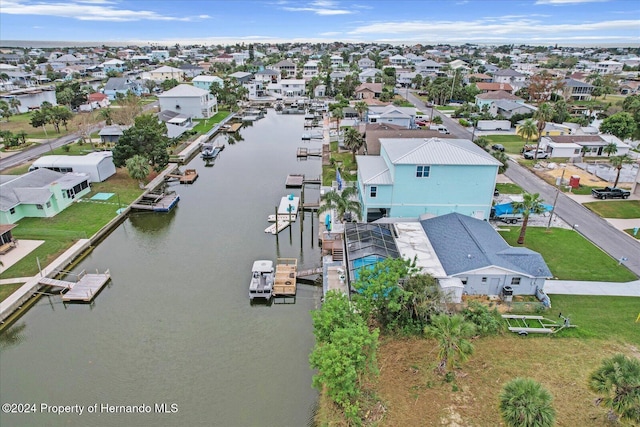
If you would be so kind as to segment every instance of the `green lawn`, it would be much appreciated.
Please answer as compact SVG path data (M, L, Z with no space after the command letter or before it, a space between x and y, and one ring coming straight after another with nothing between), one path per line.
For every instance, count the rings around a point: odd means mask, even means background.
M0 285L0 301L2 301L8 297L10 295L16 290L24 284L22 283L18 283L16 284L12 284Z
M522 194L524 191L521 187L516 184L512 183L497 183L496 186L496 190L497 188L501 195L502 194Z
M541 254L554 276L559 279L568 280L623 282L636 280L638 278L623 266L618 265L618 261L612 258L575 231L566 229L552 228L548 233L545 227L528 227L524 246ZM521 227L500 227L510 229L500 233L505 240L514 247L518 247L517 240Z
M322 186L331 186L332 182L336 180L336 167L339 164L341 175L344 181L356 181L356 175L349 172L357 170L357 165L353 160L353 156L351 152L338 152L338 141L334 141L330 143L331 157L337 162L333 165L322 166Z
M632 297L592 296L572 295L550 295L552 309L544 316L555 319L559 312L570 318L570 322L578 327L559 332L557 337L572 337L606 339L614 339L622 343L638 343L640 332L640 323L634 322L640 312L640 298Z
M45 240L43 244L20 261L9 268L3 273L1 277L22 277L35 275L38 271L36 257L40 260L41 265L45 266L71 246L79 238L89 238L116 216L119 200L123 207L129 204L139 196L142 191L138 186L137 182L129 178L124 169L119 169L116 175L101 183L92 183L92 192L83 198L83 202L74 203L53 218L24 218L18 222L18 226L12 230L13 236L18 240L22 239ZM100 203L88 200L97 192L110 192L116 194L106 201Z
M601 201L585 203L582 205L604 218L616 218L627 219L640 218L640 200L623 200L619 201Z
M624 231L631 236L637 238L635 239L640 239L640 231L636 234L634 236L634 229L625 229Z
M198 123L194 128L194 130L201 134L204 134L227 117L231 113L225 110L221 110L212 117L208 119L195 119L194 121Z
M580 184L578 188L574 188L570 189L570 190L563 186L561 189L564 192L570 192L577 195L591 195L591 190L596 187L593 187L587 186Z
M518 135L484 135L490 142L489 146L495 143L502 144L505 148L505 153L516 154L520 154L523 146L527 141Z
M436 106L435 108L439 111L447 112L451 112L455 111L455 110L460 107L448 106Z

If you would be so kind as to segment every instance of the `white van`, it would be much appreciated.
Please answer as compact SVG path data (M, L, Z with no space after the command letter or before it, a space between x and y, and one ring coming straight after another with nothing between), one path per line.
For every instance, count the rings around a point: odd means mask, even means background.
M430 125L429 129L432 130L436 130L441 133L444 134L450 134L449 130L443 125Z

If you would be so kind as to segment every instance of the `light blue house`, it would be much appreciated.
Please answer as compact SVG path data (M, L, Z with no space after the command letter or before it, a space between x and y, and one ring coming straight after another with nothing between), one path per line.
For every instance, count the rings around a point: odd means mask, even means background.
M437 216L455 212L485 220L489 218L498 169L501 163L471 141L463 139L382 138L380 156L356 156L358 168L357 182L363 217L369 222L384 217L418 218L426 214Z
M193 86L210 92L211 84L216 83L221 87L224 87L224 83L223 79L217 76L200 75L192 79Z

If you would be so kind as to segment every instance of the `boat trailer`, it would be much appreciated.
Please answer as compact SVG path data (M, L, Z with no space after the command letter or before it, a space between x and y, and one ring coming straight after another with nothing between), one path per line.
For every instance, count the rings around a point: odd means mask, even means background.
M569 318L564 316L560 312L559 317L563 319L562 323L555 322L542 316L522 315L502 315L502 318L506 320L509 331L525 336L531 333L554 334L566 328L573 328L578 326L572 325Z

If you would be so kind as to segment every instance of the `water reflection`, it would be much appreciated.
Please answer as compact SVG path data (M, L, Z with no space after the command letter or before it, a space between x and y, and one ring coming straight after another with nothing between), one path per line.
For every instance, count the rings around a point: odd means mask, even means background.
M10 347L17 345L21 343L25 340L24 330L27 326L26 322L20 322L13 325L0 335L0 350L4 350Z

